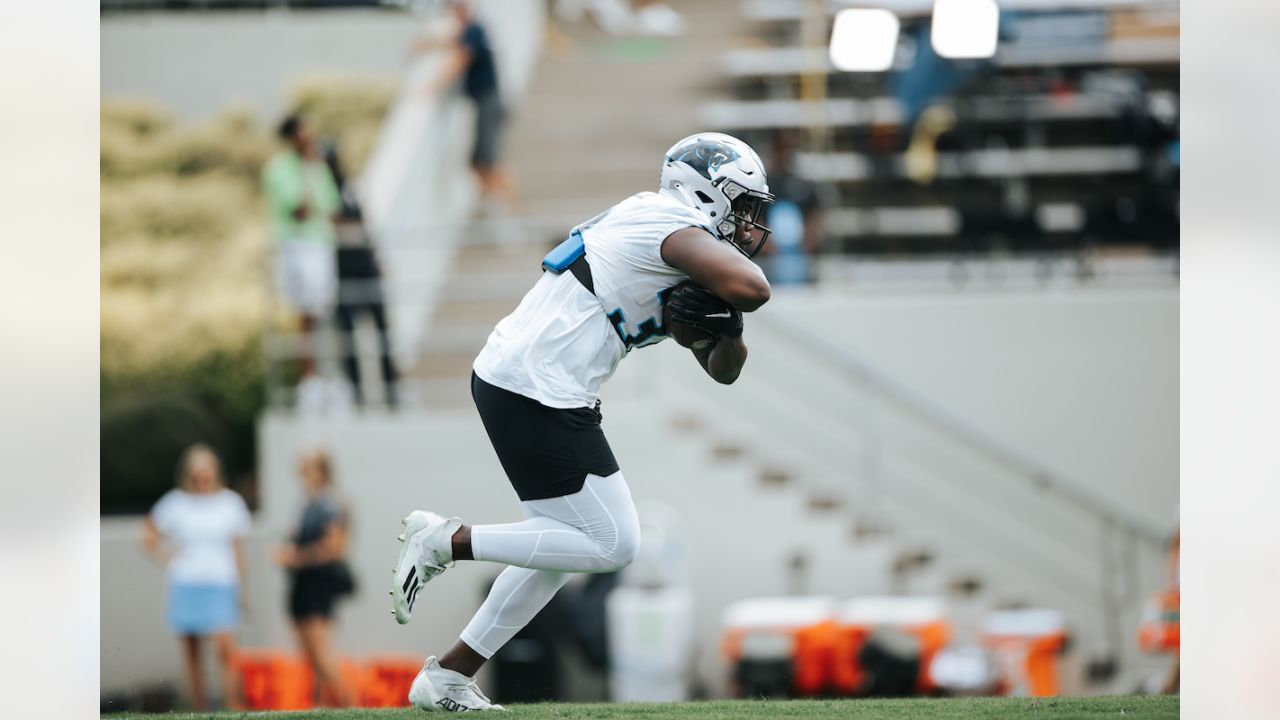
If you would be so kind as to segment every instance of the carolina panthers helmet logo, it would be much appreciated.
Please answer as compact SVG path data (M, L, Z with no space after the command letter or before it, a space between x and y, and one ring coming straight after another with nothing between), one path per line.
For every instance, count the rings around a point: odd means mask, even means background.
M726 163L733 162L741 157L737 151L727 145L711 140L695 140L674 150L667 158L668 162L678 161L685 163L709 180L711 180L711 173L717 170Z

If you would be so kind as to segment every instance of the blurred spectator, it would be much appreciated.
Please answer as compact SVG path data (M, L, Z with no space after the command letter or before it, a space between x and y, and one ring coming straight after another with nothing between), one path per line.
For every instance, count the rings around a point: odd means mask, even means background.
M354 592L355 584L346 560L347 544L347 514L335 493L329 455L322 450L302 454L297 469L307 500L291 542L277 550L276 560L289 574L288 609L302 650L313 671L320 701L345 706L353 705L350 690L342 684L335 653L331 644L335 603L340 599Z
M245 603L243 541L250 528L250 515L241 496L224 487L220 462L210 447L197 443L184 452L178 466L177 487L167 492L155 505L143 523L143 550L167 571L168 621L171 629L180 636L193 709L204 710L207 706L201 661L202 639L213 637L223 685L223 704L229 709L240 708L234 667L235 637Z
M515 200L515 189L499 161L499 144L506 113L500 96L496 64L488 32L476 18L466 0L450 0L449 5L457 22L457 32L444 38L422 36L411 47L416 55L444 46L450 50L443 72L425 89L429 95L437 95L461 77L463 92L475 105L475 124L474 143L470 162L488 201L496 200L508 208ZM482 199L480 208L491 208L490 203Z
M360 382L353 329L357 315L367 311L375 324L378 334L386 404L393 408L397 403L397 373L391 355L381 284L381 270L365 226L357 197L346 181L336 147L331 144L325 149L324 158L340 193L341 207L336 222L338 241L337 264L339 282L337 318L343 341L343 367L354 391L356 405L364 405L364 395Z
M772 231L771 239L764 249L768 256L765 268L771 283L783 285L809 283L812 277L811 258L818 250L822 234L822 210L816 184L794 172L796 140L793 134L782 131L774 133L767 170L769 188L777 200L768 207L768 224Z
M329 168L319 156L314 129L307 120L296 114L290 114L279 126L278 135L288 148L272 158L263 171L263 180L273 231L278 247L276 269L278 285L288 301L300 312L304 340L301 361L301 380L298 388L299 406L306 408L323 404L324 386L317 373L312 348L317 321L331 312L337 291L337 278L334 265L335 230L332 221L342 205L337 186Z

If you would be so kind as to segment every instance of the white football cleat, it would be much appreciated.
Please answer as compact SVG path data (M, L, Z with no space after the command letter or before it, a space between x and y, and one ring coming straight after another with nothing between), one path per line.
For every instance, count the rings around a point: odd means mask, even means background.
M400 521L405 528L398 538L402 545L394 573L391 593L393 600L393 613L399 624L409 623L418 593L427 582L453 564L451 537L462 524L459 518L445 518L437 514L426 511L415 511Z
M414 680L409 691L408 699L414 707L428 711L462 712L487 710L504 711L503 706L492 703L480 690L475 680L459 673L442 668L439 664L435 656L430 656Z

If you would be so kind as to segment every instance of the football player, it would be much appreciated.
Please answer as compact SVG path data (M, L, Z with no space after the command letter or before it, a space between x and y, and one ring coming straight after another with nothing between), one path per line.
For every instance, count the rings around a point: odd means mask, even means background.
M403 519L402 545L391 592L397 622L408 623L424 585L461 559L506 563L483 604L449 651L429 658L411 686L409 700L420 709L454 711L500 709L481 693L473 678L482 665L540 611L573 573L617 571L635 559L640 540L638 520L627 484L601 428L599 389L632 350L659 342L669 335L665 318L701 332L691 351L708 375L725 385L736 381L746 359L742 313L754 311L770 299L770 285L752 259L768 239L769 230L759 223L764 207L773 200L758 153L737 138L717 133L700 133L678 141L665 155L658 192L639 192L579 226L542 261L545 272L512 313L499 322L472 366L471 393L493 446L520 501L526 520L517 523L473 525L419 509Z

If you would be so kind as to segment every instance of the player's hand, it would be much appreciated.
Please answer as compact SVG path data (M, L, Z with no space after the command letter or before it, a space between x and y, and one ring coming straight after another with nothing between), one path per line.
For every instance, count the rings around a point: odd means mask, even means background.
M742 313L706 289L687 281L676 287L667 298L671 318L677 322L700 329L712 334L733 339L741 337L743 333L743 320Z

